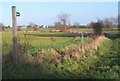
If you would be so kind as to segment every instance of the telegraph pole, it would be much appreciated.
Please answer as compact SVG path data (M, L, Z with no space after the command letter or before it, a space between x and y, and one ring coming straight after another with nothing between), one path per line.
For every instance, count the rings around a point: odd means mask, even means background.
M12 6L12 21L13 35L13 62L14 64L18 64L18 55L17 50L18 52L17 39L17 31L16 18L16 6Z

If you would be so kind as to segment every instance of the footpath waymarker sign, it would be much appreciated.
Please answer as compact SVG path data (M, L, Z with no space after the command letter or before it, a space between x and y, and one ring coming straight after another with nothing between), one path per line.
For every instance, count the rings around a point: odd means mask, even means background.
M20 13L18 12L16 12L16 16L19 17L20 15Z

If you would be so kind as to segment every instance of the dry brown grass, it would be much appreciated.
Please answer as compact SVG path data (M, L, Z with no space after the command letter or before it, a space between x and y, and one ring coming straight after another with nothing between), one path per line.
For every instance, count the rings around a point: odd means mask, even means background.
M60 62L64 60L70 60L71 57L81 58L81 55L85 54L89 54L93 53L94 55L94 50L92 49L97 49L100 45L101 43L108 39L109 38L107 38L104 36L100 36L98 37L94 40L88 42L81 45L71 45L64 48L62 48L63 53L64 52L67 52L68 50L68 54L58 55L60 56L56 55L58 56L54 56L52 57L56 59L51 60L54 61L55 65L57 62Z

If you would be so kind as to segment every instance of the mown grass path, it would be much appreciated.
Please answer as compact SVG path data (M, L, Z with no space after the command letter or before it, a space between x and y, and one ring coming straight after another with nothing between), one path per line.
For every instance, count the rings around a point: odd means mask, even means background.
M117 80L120 79L119 75L120 73L120 63L119 59L120 57L119 53L119 49L118 49L120 46L119 47L120 42L117 42L120 40L118 39L114 40L107 40L101 44L99 48L97 49L95 54L81 55L81 58L77 59L76 57L76 59L66 60L62 63L58 64L58 66L56 68L56 73L63 78L76 79L76 78L83 79L113 79Z
M104 42L99 50L96 50L96 55L97 53L98 60L95 64L94 66L90 67L90 73L88 73L89 78L88 76L88 78L101 79L120 79L119 75L120 73L120 64L119 57L120 59L119 49L118 49L120 46L119 47L120 42L117 41L119 40L109 40L105 42Z

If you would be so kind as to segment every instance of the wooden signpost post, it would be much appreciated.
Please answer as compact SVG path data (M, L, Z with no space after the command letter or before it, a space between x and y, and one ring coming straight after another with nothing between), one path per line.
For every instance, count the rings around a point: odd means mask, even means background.
M18 64L18 52L17 39L17 29L16 20L16 16L20 16L20 13L18 12L16 12L16 6L12 6L12 21L13 35L13 62L14 64Z

